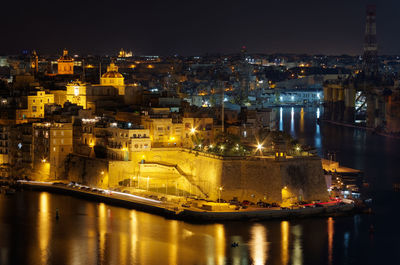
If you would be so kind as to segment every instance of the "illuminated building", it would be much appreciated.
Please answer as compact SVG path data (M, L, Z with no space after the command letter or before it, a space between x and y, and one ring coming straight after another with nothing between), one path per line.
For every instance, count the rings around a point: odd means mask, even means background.
M66 123L54 123L50 128L50 177L57 178L64 177L65 164L65 160L68 155L73 152L73 137L72 124Z
M127 52L123 49L121 47L121 49L118 55L119 58L124 58L131 57L133 56L132 51Z
M122 74L118 72L118 66L116 66L114 62L111 62L109 66L107 68L107 72L102 75L100 81L100 85L103 86L110 86L114 87L118 89L118 94L120 95L124 95L125 93L125 89L124 78Z
M129 156L130 152L149 151L151 150L151 140L149 134L149 130L143 128L143 126L137 125L127 122L113 122L104 128L104 125L96 126L97 119L82 119L82 124L81 143L79 144L92 148L96 146L102 146L107 149L107 157L112 160L130 160Z
M72 124L68 123L32 123L33 135L32 139L33 149L32 156L33 166L38 179L55 178L64 178L65 162L67 155L73 152L72 139Z
M106 130L110 136L108 138L108 157L112 159L129 160L129 152L146 151L150 151L151 147L151 141L149 135L149 130L145 129L142 127L135 126L136 128L131 127L127 126L123 128L118 127L116 122Z
M85 110L87 107L87 96L86 98L87 89L86 84L76 81L78 82L74 82L67 84L66 89L66 101L68 101L79 106L82 106Z
M38 56L35 50L32 52L31 61L31 68L33 72L33 73L37 73L38 71Z
M17 120L23 120L31 118L44 118L44 108L46 104L53 104L54 102L54 95L52 94L46 94L45 91L38 91L36 95L31 95L27 97L27 108L25 109L17 109L16 114Z
M113 86L105 85L90 85L79 81L75 81L70 83L66 85L66 95L65 100L82 107L85 109L91 109L95 111L98 105L111 104L118 104L118 88ZM59 104L63 104L66 102L59 102Z
M110 85L123 86L124 84L124 77L118 71L118 66L115 65L114 62L110 62L112 63L107 67L107 72L102 75L100 84L103 85Z
M63 50L63 54L58 60L58 74L61 75L72 75L74 72L74 62L73 58L68 55L68 51L65 49Z
M9 141L10 127L8 126L0 126L0 177L8 177L9 175Z

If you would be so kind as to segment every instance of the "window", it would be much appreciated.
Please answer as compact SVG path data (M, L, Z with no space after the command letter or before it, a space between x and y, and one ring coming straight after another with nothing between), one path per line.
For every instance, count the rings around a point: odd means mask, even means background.
M37 107L36 106L32 106L32 112L36 112L37 111Z
M61 139L61 144L64 144L64 139Z
M61 135L64 136L64 131L61 131Z

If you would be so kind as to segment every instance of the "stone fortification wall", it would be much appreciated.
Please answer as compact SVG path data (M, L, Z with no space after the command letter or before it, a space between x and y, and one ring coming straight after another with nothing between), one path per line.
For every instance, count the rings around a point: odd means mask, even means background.
M103 159L91 158L79 155L70 155L66 165L66 169L67 175L69 180L88 185L106 188L114 186L117 186L119 182L123 180L128 178L133 175L133 167L131 161L110 161Z
M226 199L231 199L236 196L239 200L246 200L256 201L260 200L272 202L282 202L282 197L292 200L326 200L328 196L320 158L316 157L310 157L294 158L279 162L272 159L244 159L224 158L195 152L191 152L184 149L167 149L159 148L148 152L132 153L131 156L134 165L139 164L141 160L148 162L162 162L170 164L176 164L192 183L199 186L203 192L207 194L211 199L215 199L219 197ZM223 187L223 189L219 195L219 187Z
M246 159L224 158L177 148L160 148L145 152L132 152L130 156L132 161L109 161L102 159L90 158L78 155L71 155L67 164L67 171L70 180L85 184L102 187L117 186L120 181L140 176L145 178L152 172L144 169L154 164L154 168L161 176L164 172L170 177L176 175L175 180L179 182L179 188L194 190L199 189L203 194L207 194L210 199L216 199L220 196L227 201L235 197L241 200L275 202L291 202L301 200L326 200L328 195L322 168L321 158L315 157L290 158L284 161L277 161L265 158L261 159L253 158ZM166 165L166 169L160 170L157 163ZM168 167L174 166L173 172Z

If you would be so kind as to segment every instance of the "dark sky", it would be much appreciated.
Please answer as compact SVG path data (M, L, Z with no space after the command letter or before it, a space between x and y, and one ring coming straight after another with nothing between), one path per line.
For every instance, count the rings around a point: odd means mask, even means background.
M237 52L242 45L247 45L249 53L273 53L280 52L322 54L360 54L362 50L366 3L377 3L377 23L380 54L400 54L400 0L392 0L257 0L228 1L222 0L173 0L116 1L88 0L53 1L43 0L32 1L2 0L1 7L0 53L5 54L18 53L23 49L35 49L42 53L60 53L64 46L75 53L114 54L122 47L137 54L155 54L168 55L172 54L197 55L220 52L225 53Z

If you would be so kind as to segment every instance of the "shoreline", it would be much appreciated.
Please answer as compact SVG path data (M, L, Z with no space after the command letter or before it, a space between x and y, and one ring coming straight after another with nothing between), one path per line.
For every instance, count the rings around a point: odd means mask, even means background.
M359 209L353 204L337 205L309 208L285 209L265 209L261 208L256 210L212 211L185 208L166 202L158 201L134 195L123 194L118 192L111 192L111 194L101 194L90 191L85 191L44 182L30 182L24 181L18 183L20 187L38 191L44 191L72 196L92 201L105 203L126 208L133 209L164 217L168 219L172 219L195 223L219 222L228 221L254 221L288 219L296 219L317 217L338 216L344 216L356 213Z

